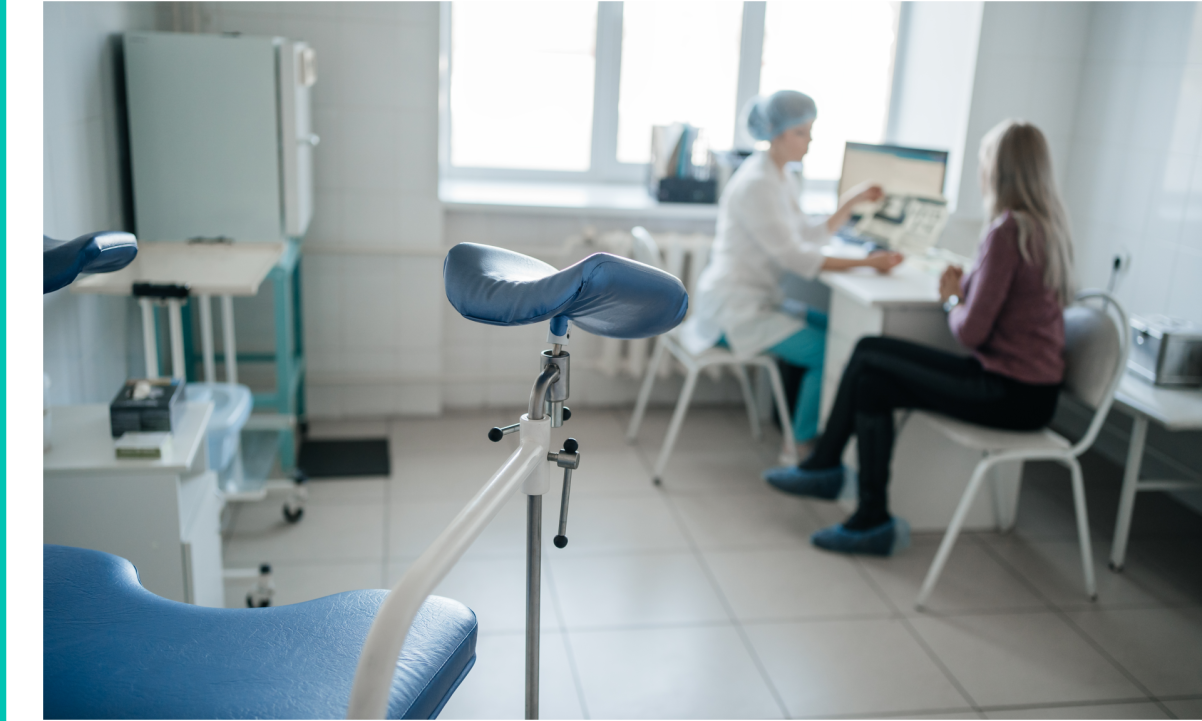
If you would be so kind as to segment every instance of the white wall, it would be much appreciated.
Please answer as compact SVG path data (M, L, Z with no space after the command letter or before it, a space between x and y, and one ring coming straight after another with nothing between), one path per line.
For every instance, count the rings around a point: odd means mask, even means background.
M898 56L895 62L894 94L887 143L949 151L948 170L944 188L951 208L956 209L973 88L974 72L985 2L913 2L904 4Z
M314 126L322 141L316 150L316 193L314 219L302 246L308 409L315 416L374 415L440 412L441 402L438 380L442 367L442 209L437 197L438 69L439 13L438 3L307 2L205 3L197 5L200 30L282 35L308 41L317 52L318 81L314 88ZM261 301L240 306L240 334L267 327L269 306Z
M983 216L978 176L977 150L984 133L1006 118L1024 119L1038 125L1047 137L1052 150L1054 170L1062 186L1073 139L1084 52L1095 4L1067 2L990 2L985 4L975 72L956 215L962 218L979 219Z
M127 228L120 110L116 36L125 31L154 29L156 3L79 2L43 3L43 232L53 238L70 239L91 231ZM52 379L51 402L56 404L109 402L126 377L141 370L140 341L134 345L129 336L138 328L133 303L127 298L72 294L66 289L43 296L43 366Z
M1130 272L1121 278L1116 292L1130 313L1168 313L1202 323L1202 10L1199 3L1098 3L1094 11L1084 62L1076 126L1065 184L1067 201L1076 232L1077 268L1083 285L1105 287L1114 254L1131 254Z

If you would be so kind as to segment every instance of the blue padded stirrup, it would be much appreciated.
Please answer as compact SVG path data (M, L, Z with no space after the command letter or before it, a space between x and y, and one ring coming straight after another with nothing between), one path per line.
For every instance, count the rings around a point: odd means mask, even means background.
M386 590L352 591L293 605L251 609L211 609L175 602L152 594L139 584L135 568L125 559L97 551L44 544L44 714L46 718L345 718L359 654ZM430 595L414 621L395 669L388 708L388 718L435 718L474 662L477 625L474 613L458 602Z
M44 294L58 290L72 283L80 273L99 273L119 270L132 262L137 253L137 242L135 236L129 233L117 231L103 231L86 234L70 241L62 241L43 236Z
M460 243L450 250L444 263L444 282L448 299L459 313L470 320L501 326L523 325L560 317L569 319L582 329L600 336L629 339L655 336L672 329L683 320L688 304L688 294L678 279L663 271L635 261L606 253L597 253L561 271L542 261L505 249L470 243Z

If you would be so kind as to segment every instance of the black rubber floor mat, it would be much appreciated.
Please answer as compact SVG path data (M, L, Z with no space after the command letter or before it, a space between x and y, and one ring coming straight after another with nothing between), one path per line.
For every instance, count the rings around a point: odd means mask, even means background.
M334 478L368 476L390 476L390 459L387 439L325 439L321 440L306 440L302 443L297 466L310 478Z

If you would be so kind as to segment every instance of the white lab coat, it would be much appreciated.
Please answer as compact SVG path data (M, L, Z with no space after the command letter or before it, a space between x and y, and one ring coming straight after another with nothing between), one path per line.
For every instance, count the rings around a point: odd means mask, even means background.
M691 353L699 353L713 346L723 335L738 358L752 357L806 327L803 319L780 311L784 297L779 284L786 270L811 280L820 272L824 258L820 248L831 238L824 219L811 219L802 213L798 202L799 191L794 181L781 173L765 153L756 153L745 161L729 181L720 199L715 241L709 262L699 278L693 297L695 310L681 330L680 340Z

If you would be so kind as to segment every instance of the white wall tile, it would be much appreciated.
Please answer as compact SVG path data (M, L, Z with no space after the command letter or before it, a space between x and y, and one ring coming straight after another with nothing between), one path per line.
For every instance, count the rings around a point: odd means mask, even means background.
M1146 3L1136 2L1117 2L1095 4L1094 20L1086 57L1091 60L1106 59L1130 63L1138 62L1143 58L1145 33L1148 22Z
M1120 288L1120 297L1129 313L1145 314L1166 312L1169 297L1170 285L1178 250L1175 245L1158 241L1154 238L1146 237L1139 254L1133 258L1130 276Z
M1159 158L1155 153L1133 151L1125 153L1120 176L1120 188L1116 204L1115 221L1118 227L1133 233L1140 233L1144 228L1152 195Z
M1188 153L1197 152L1202 144L1202 65L1187 66L1182 73L1175 110L1172 113L1172 132L1169 142L1169 148L1171 152Z
M306 234L306 244L327 246L345 244L348 240L344 224L344 192L340 189L326 189L318 188L315 192L313 216Z
M1190 187L1194 156L1168 152L1160 169L1153 190L1145 233L1156 242L1175 243L1179 238L1183 221L1187 195Z
M1171 315L1202 324L1202 252L1181 247L1174 264L1167 312Z
M397 233L400 246L405 248L433 250L439 247L443 237L443 209L441 203L434 199L428 199L404 190L400 195L396 205L402 222Z
M1041 4L1042 14L1038 28L1039 38L1035 53L1038 57L1053 60L1080 62L1084 56L1093 12L1093 3L1071 2L1049 2Z
M402 217L398 202L399 191L392 189L382 191L358 189L344 193L344 206L343 231L346 243L357 245L366 245L380 247L395 247L400 234Z
M1144 63L1165 63L1177 66L1185 62L1188 55L1190 36L1197 4L1185 2L1154 2L1147 5L1143 10L1147 17L1145 41Z
M401 164L399 135L403 132L397 113L393 110L367 107L344 111L339 119L342 144L344 175L342 179L344 187L351 190L388 191L398 189Z
M340 188L344 186L346 149L345 145L346 133L342 120L343 111L337 106L325 105L316 105L313 109L313 130L321 139L314 151L314 184L317 189Z
M1048 60L1037 63L1029 80L1030 84L1025 113L1027 120L1036 124L1049 136L1066 136L1071 133L1076 107L1076 98L1080 87L1081 65L1079 61Z
M1133 116L1129 136L1129 146L1134 149L1156 152L1163 152L1169 148L1181 90L1183 67L1163 64L1144 64L1139 70L1139 77L1133 102Z

